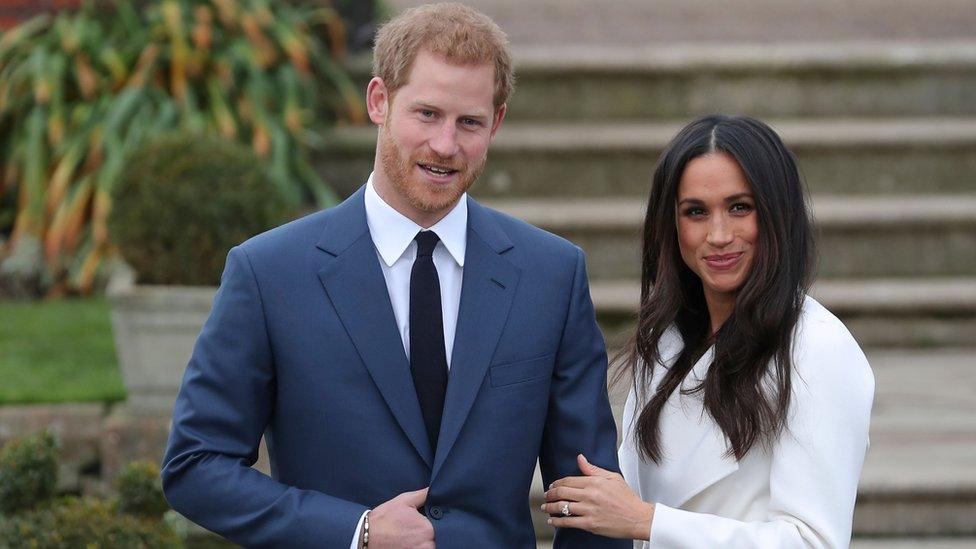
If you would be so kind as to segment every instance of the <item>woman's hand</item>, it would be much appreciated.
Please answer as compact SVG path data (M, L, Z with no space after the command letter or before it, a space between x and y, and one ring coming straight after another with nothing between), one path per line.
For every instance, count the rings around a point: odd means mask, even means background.
M648 540L654 511L654 504L643 501L632 491L620 474L605 470L590 464L581 453L577 458L580 469L584 476L563 478L552 483L545 495L547 503L542 505L542 510L552 516L548 522L553 526L563 528L579 528L602 536L627 539ZM567 505L572 516L564 516L563 508Z

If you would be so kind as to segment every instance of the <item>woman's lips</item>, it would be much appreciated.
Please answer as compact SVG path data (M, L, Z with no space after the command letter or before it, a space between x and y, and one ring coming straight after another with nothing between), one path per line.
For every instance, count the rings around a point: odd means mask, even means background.
M717 254L706 256L703 258L706 264L713 270L729 270L733 268L737 265L744 253L745 252L736 252L738 253L722 254Z

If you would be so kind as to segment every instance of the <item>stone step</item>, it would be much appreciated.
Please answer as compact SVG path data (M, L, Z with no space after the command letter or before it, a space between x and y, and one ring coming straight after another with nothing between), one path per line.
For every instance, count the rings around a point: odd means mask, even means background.
M898 541L894 536L976 536L976 470L972 466L976 457L976 361L976 348L892 351L868 349L867 354L876 378L876 390L871 423L871 445L861 477L854 521L855 535L884 537L884 541ZM618 429L627 387L613 387L611 398ZM907 540L888 545L877 539L863 539L853 547L929 547L909 544ZM551 538L551 530L535 504L533 510L539 538ZM542 500L542 484L538 473L530 496L533 503ZM965 545L933 544L931 547L969 547Z
M883 193L906 194L972 192L976 178L976 118L915 118L879 119L820 118L815 120L788 119L768 120L798 156L800 167L812 192L816 194L850 194ZM473 191L479 197L573 196L577 197L646 196L653 169L664 146L684 124L674 121L657 123L513 123L504 125L493 143L485 172ZM316 155L315 162L318 171L341 192L350 193L364 182L373 165L376 137L375 127L341 127L330 136L324 150Z
M976 273L976 194L957 195L854 196L822 195L814 197L813 206L819 225L818 246L820 257L817 274L826 277L869 277L962 276ZM562 198L489 200L488 205L562 236L581 246L587 253L590 279L640 277L639 253L641 226L646 208L646 198L621 197L600 199Z
M976 535L976 456L976 348L971 347L954 350L867 350L876 378L876 393L872 414L871 443L861 480L856 522L860 533L875 535ZM976 330L970 330L970 345L976 344Z
M509 103L509 121L522 123L531 120L627 120L686 119L713 112L747 113L759 117L794 117L848 116L859 117L976 115L976 41L928 42L881 42L776 44L698 44L630 46L538 46L514 49L518 85ZM368 57L351 64L363 90L370 75Z
M955 278L895 279L823 279L814 284L811 294L843 320L862 346L878 348L891 347L964 347L976 344L976 277ZM596 280L591 283L591 294L601 326L611 346L622 343L631 331L639 297L639 281L633 280Z
M976 115L976 42L928 43L778 44L775 48L762 44L620 47L533 47L518 51L518 87L510 103L510 120L622 120L687 119L714 112L746 113L758 117L785 117L852 116L856 117Z
M819 0L815 2L785 2L781 0L740 0L718 3L710 0L617 0L608 3L590 0L466 0L466 4L484 12L499 24L516 46L537 44L598 46L608 44L668 47L676 43L708 43L725 45L746 42L772 43L770 52L786 44L808 41L848 42L862 40L885 40L900 39L943 40L949 38L972 38L976 15L969 0L938 0L893 2L889 0ZM389 5L397 10L425 3L429 0L388 0Z

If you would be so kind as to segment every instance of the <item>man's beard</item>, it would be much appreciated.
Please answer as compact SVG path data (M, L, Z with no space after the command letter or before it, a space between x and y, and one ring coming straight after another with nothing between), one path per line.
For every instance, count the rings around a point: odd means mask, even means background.
M470 167L464 162L457 159L443 158L429 150L425 153L416 153L405 159L401 154L401 150L387 124L380 128L380 153L383 169L396 191L409 202L411 206L425 212L435 212L440 211L456 203L463 193L469 189L482 172L486 164L487 154L475 167ZM457 179L452 185L435 186L423 180L420 174L415 173L418 164L432 164L457 171Z

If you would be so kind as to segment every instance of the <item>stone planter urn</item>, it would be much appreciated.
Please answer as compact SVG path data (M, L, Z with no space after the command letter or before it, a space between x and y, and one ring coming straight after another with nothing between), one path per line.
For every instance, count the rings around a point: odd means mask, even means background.
M268 178L264 164L247 145L210 135L174 133L155 136L130 154L114 188L108 228L126 266L112 276L107 291L119 365L127 393L126 402L113 408L102 438L102 478L110 478L116 467L133 459L150 459L159 463L166 447L175 400L199 333L210 311L228 250L252 236L284 222L286 205L278 187Z
M173 405L198 334L209 313L216 287L148 285L137 285L130 270L113 276L107 289L117 357L127 394L126 402L114 407L103 424L99 442L102 479L112 479L125 464L139 458L157 462L161 459L169 435Z
M147 415L170 414L187 364L197 337L210 311L215 293L216 287L147 285L136 285L132 276L127 274L114 278L107 291L110 304L114 338L119 364L127 394L126 405L130 412Z

